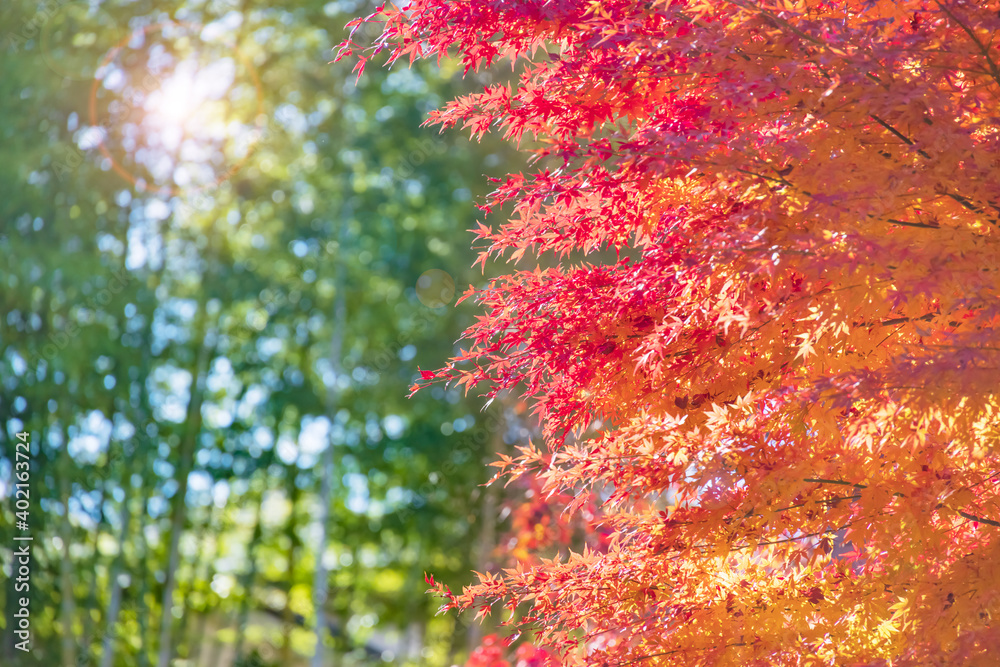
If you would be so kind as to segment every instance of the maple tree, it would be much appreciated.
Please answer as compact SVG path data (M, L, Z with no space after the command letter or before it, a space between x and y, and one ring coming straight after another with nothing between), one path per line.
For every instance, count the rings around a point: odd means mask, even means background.
M494 634L484 637L481 645L475 648L464 667L512 667L512 663L505 658L504 641ZM523 643L513 653L513 667L558 667L557 659L546 650L529 643Z
M466 333L467 350L424 381L444 380L533 396L546 443L500 461L506 475L537 475L547 493L566 494L569 514L596 492L605 499L599 521L615 530L603 547L524 563L449 596L451 607L518 611L509 622L529 627L569 665L987 665L1000 651L998 454L1000 146L996 105L1000 91L999 8L996 2L956 0L643 0L411 0L404 8L384 7L367 19L384 22L383 36L371 51L343 46L363 64L381 50L391 60L455 56L471 71L513 64L512 80L449 102L429 122L504 135L534 153L536 170L500 180L484 211L512 206L510 219L476 230L487 246L481 257L525 263L548 257L559 260L555 268L516 268L474 294L486 312Z

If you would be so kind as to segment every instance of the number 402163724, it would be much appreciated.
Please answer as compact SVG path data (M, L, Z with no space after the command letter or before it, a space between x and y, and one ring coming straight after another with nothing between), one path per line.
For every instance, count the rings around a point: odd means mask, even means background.
M17 521L16 525L23 530L27 529L30 492L29 488L30 474L30 433L22 432L16 435L18 441L16 445L15 475L17 480L15 496L16 500L15 504Z

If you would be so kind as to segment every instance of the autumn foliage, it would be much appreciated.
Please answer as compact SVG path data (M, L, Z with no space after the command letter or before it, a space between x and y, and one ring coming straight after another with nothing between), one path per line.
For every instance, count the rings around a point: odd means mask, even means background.
M388 50L391 59L458 57L468 70L516 71L516 77L445 105L430 122L505 135L535 153L537 170L505 178L484 210L514 205L514 216L477 229L490 257L521 263L475 296L486 312L466 333L467 350L434 377L469 386L520 390L534 399L546 442L502 462L508 475L536 474L550 492L568 495L567 513L596 491L604 500L602 521L615 532L606 546L483 576L482 582L450 597L452 606L499 610L504 604L568 665L996 665L1000 651L1000 451L1000 106L1000 5L982 0L767 0L413 0L372 17L386 24L375 50ZM559 259L556 268L532 268L540 257Z
M464 667L558 667L558 660L548 652L529 643L521 644L513 653L512 661L505 658L510 652L506 647L506 642L495 635L487 635L479 646L475 649Z

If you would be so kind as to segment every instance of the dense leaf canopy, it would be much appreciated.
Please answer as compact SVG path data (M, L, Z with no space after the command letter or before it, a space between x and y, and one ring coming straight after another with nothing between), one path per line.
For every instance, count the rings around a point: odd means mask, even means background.
M959 0L513 1L416 0L370 17L386 24L377 48L394 59L455 58L469 71L515 66L515 79L451 101L431 117L439 125L467 127L475 137L498 132L534 154L536 169L501 180L485 210L511 203L514 214L479 230L487 257L504 257L518 266L474 295L487 311L467 332L467 349L431 378L501 390L517 387L534 398L546 445L502 461L509 474L540 474L548 490L582 498L604 493L604 522L616 530L608 546L484 576L481 584L450 597L456 607L529 609L512 621L534 627L571 665L988 665L1000 650L1000 607L997 380L1000 363L1000 180L996 107L1000 86L997 3ZM373 52L349 43L344 46L363 66Z

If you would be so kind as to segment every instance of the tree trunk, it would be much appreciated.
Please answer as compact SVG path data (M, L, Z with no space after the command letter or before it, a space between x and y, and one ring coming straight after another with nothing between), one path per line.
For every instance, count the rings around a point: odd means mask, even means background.
M94 651L93 645L103 643L94 618L101 605L97 585L85 585L87 592L80 615L82 626L82 633L77 645L83 656L92 656ZM109 497L108 487L114 467L112 463L114 455L112 442L109 440L107 459L99 484L100 490L97 504L98 512L98 519L95 527L90 534L93 557L93 563L89 571L96 572L100 557L100 539L105 527L111 528L104 509ZM114 424L116 413L114 401L110 400L105 413L107 419ZM82 657L80 662L86 662L88 658ZM119 540L119 548L125 544ZM107 618L104 623L107 627Z
M121 604L122 590L119 579L124 570L124 560L125 546L128 542L130 533L131 511L129 507L131 480L127 479L123 482L124 496L122 503L122 522L119 534L118 549L110 575L111 593L106 616L106 629L103 637L100 667L112 667L114 659L114 641Z
M191 393L185 422L186 426L179 448L177 474L178 488L172 500L169 549L162 602L157 667L168 667L172 656L173 601L176 584L176 573L179 563L179 543L187 516L186 494L188 486L188 478L192 470L202 421L202 407L205 391L205 378L212 353L206 341L205 304L203 300L198 302L198 309L195 317L194 336L199 345L198 355L192 372Z
M256 580L256 548L262 538L261 511L262 498L253 503L255 510L254 525L250 543L247 552L249 563L249 568L242 581L244 591L237 622L236 659L239 660L243 655L251 599L253 587Z
M137 667L146 667L150 665L151 634L149 609L147 607L147 596L150 590L148 573L141 577L141 584L137 595L136 610L138 629L141 645L137 658ZM140 525L137 535L138 547L142 555L140 562L145 573L152 572L152 565L149 552L149 546L142 526ZM140 507L144 509L150 495L147 486L146 470L143 470L142 485L140 492L141 503Z
M222 665L223 643L219 638L220 630L230 628L234 619L232 613L220 613L218 623L212 625L211 640L207 642L203 654L199 656L198 667L219 667Z
M77 643L73 625L76 614L76 606L73 585L74 581L70 547L72 540L72 528L69 517L69 499L71 494L70 473L71 458L68 454L68 435L63 425L61 456L61 466L57 468L59 479L60 500L64 510L59 522L59 536L62 543L60 566L60 589L61 595L60 612L61 638L61 656L64 667L76 667L77 663L76 651Z
M111 591L106 618L106 628L103 636L100 667L110 667L114 665L116 635L122 600L122 588L118 579L126 570L125 547L129 542L131 533L132 513L130 502L133 496L132 476L137 473L143 476L144 483L139 495L140 499L138 532L144 545L142 518L145 514L145 503L148 496L145 491L145 466L147 459L141 454L144 445L151 445L145 429L150 417L148 388L146 380L149 376L152 356L150 350L152 335L152 325L156 309L155 304L146 317L146 323L142 331L141 347L142 351L138 387L138 394L133 415L136 431L131 439L131 450L127 452L126 443L122 443L121 455L123 460L128 462L123 468L121 483L123 492L123 499L121 504L122 520L118 543L118 551L111 570ZM140 594L137 611L140 619L140 630L145 629L146 615L142 611L144 594ZM154 292L160 284L163 268L151 274L151 288ZM144 658L148 648L146 634L142 631L140 638L142 644L141 653ZM119 239L127 248L129 243L127 229ZM141 658L138 664L145 664ZM142 558L147 557L144 550Z
M476 571L486 573L490 568L491 553L496 545L496 525L500 488L497 482L483 489L482 502L480 516L481 523L475 553ZM488 462L494 461L498 452L502 451L503 447L504 421L500 420L491 438L491 445L487 454ZM483 635L481 623L473 621L467 627L467 645L470 652L480 644ZM503 415L504 406L502 401L499 407Z
M328 574L323 560L328 538L327 531L332 500L331 479L334 473L335 457L333 453L334 446L332 439L323 455L322 462L319 517L320 533L318 541L313 590L313 601L316 617L316 646L310 667L323 667L324 659L324 643L327 622L326 611L328 588Z
M111 592L106 615L106 629L102 639L102 646L100 667L112 667L114 663L116 630L122 602L122 587L118 578L126 571L125 552L131 533L132 511L130 503L133 496L132 477L137 471L145 473L140 463L144 458L140 456L142 442L147 436L139 429L131 440L131 451L126 451L126 443L122 444L121 456L123 460L130 461L124 468L121 483L123 491L123 499L121 505L122 518L118 542L118 551L113 563L110 575ZM141 382L139 393L138 423L141 429L147 417L145 407L148 402L148 394L145 382ZM141 493L143 504L140 508L140 516L143 516L145 494ZM144 370L148 370L148 358L144 358ZM145 644L146 637L142 634L143 650L147 648ZM141 522L138 531L142 532Z
M225 616L210 607L206 608L199 624L199 630L193 638L189 651L189 662L196 664L202 664L208 657L212 650L221 620ZM211 557L205 559L205 572L198 580L210 583L214 580L216 574L215 563L217 559L217 552L213 552ZM217 536L221 534L221 530L217 525L211 534ZM192 612L193 617L197 612ZM214 663L211 667L217 667Z
M320 533L318 542L313 590L313 604L316 616L315 625L316 644L310 667L323 667L325 638L327 633L327 622L326 607L328 596L328 573L323 560L328 540L328 527L333 499L333 485L338 461L335 443L331 438L326 449L323 453L322 461L319 517ZM339 379L346 314L343 262L339 262L335 287L337 293L334 310L334 317L329 359L334 376L334 383ZM333 418L337 395L336 384L327 387L327 408L329 419ZM340 235L339 252L343 251L346 235L346 225L342 225Z
M299 540L297 532L297 523L296 510L299 502L300 490L296 483L297 470L295 464L286 467L286 488L290 504L290 512L286 526L286 536L289 540L287 555L287 577L285 591L285 601L282 613L282 624L283 640L280 665L292 665L294 656L291 643L292 633L295 623L291 603L291 592L294 585L294 574Z
M189 663L196 662L195 657L201 651L213 625L210 609L197 610L190 605L191 595L186 595L184 601L184 616L186 623L183 633L176 644L181 650L177 651ZM192 560L193 582L211 582L214 576L214 567L215 557L214 548L210 549L210 542L218 543L212 538L221 535L221 529L217 519L216 507L213 502L208 508L208 516L202 528L195 531L203 536L202 545Z
M460 616L454 613L449 616L453 619L452 631L449 637L449 640L446 663L449 665L455 665L461 639L461 626L463 622Z

